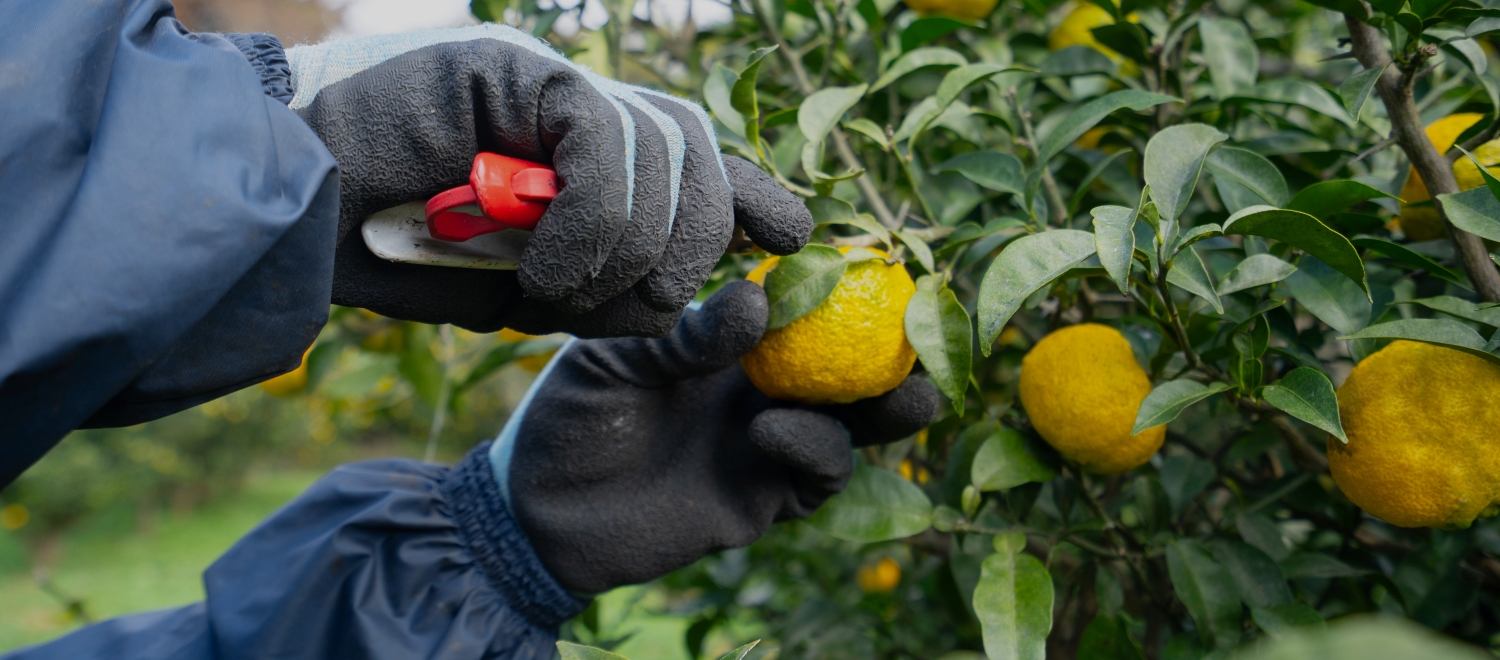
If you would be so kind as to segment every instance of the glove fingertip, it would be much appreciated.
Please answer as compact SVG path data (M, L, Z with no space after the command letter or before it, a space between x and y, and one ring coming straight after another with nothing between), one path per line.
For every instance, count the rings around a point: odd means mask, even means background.
M942 398L937 388L923 377L910 374L898 387L883 395L850 404L840 416L852 426L854 446L864 446L894 441L911 435L935 422L941 414Z
M754 283L743 281L737 281L726 285L705 303L700 312L703 317L714 321L715 327L712 338L719 352L739 356L749 352L758 343L765 332L769 306L763 289Z
M749 440L760 452L785 465L831 481L826 485L832 493L839 491L853 469L848 432L837 419L811 410L780 408L774 408L762 412L753 419L749 428Z
M735 221L756 245L773 254L788 255L799 251L810 238L814 225L813 218L803 202L748 161L734 156L725 156L723 160L733 191Z

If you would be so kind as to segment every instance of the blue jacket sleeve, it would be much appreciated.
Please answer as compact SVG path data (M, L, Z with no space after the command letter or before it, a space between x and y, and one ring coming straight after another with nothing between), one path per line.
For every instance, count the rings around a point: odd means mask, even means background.
M127 616L90 626L46 644L0 656L0 660L205 660L407 660L418 658L453 660L549 660L554 657L557 626L582 611L587 602L570 594L549 575L499 497L485 444L452 469L397 459L353 464L335 470L236 544L204 573L207 601L178 609Z
M0 3L0 215L0 440L0 489L76 427L132 424L163 416L292 369L327 317L338 209L337 163L315 135L278 97L289 94L281 47L268 37L192 34L176 21L167 0L101 0L86 3L16 0Z

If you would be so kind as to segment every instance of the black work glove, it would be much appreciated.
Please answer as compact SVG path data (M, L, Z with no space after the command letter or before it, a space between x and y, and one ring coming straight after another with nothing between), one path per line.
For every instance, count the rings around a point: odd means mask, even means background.
M688 101L609 80L578 68L544 43L508 26L487 24L465 28L343 39L287 51L295 94L291 105L323 140L340 164L341 213L332 302L366 308L390 317L490 331L504 326L531 333L566 331L580 336L661 335L668 331L720 259L738 223L757 245L777 255L796 252L812 232L812 219L800 202L747 162L731 157L721 161L706 112ZM474 156L483 150L550 165L557 171L562 189L538 225L515 273L385 262L368 251L357 228L370 214L466 184Z
M767 303L763 290L750 282L735 282L716 294L698 311L689 311L666 338L576 341L562 350L493 450L492 458L507 477L510 502L520 524L547 569L568 589L592 593L652 579L721 549L746 545L760 537L772 523L806 516L844 487L853 470L851 448L899 439L920 430L937 417L941 401L934 386L916 375L885 395L845 405L811 407L770 400L751 384L737 360L757 343L766 327Z

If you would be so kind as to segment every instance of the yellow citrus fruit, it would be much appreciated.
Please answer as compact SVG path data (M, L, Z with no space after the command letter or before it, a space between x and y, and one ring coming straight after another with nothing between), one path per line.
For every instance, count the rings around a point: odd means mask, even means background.
M1060 329L1044 337L1023 359L1020 381L1020 399L1035 429L1052 447L1090 473L1113 474L1128 471L1145 463L1163 445L1166 427L1160 425L1130 436L1141 402L1152 389L1149 378L1137 362L1126 338L1115 329L1089 322Z
M857 573L857 580L862 590L868 593L882 593L891 591L898 586L901 578L901 570L899 564L889 557L880 559L876 564L862 566Z
M1111 14L1097 5L1080 1L1048 35L1048 48L1054 51L1074 46L1085 46L1095 49L1121 65L1120 73L1124 76L1135 76L1140 71L1133 61L1129 61L1117 52L1098 42L1091 30L1096 28L1114 24L1115 20ZM1130 22L1138 22L1137 14L1131 13L1124 18Z
M555 350L544 353L525 356L516 359L515 362L524 369L537 375L544 368L555 354ZM539 338L538 336L528 334L504 327L497 334L497 339L503 342L512 343Z
M31 515L25 506L15 502L0 509L0 529L4 529L8 531L15 531L20 529L28 523Z
M944 15L976 20L986 19L996 6L998 0L906 0L906 5L910 8L925 16L934 15Z
M1336 483L1350 500L1374 516L1400 527L1467 528L1475 518L1500 514L1500 443L1496 442L1495 429L1500 428L1500 366L1455 349L1414 342L1397 341L1358 363L1338 391L1341 419L1349 441L1347 445L1331 437L1327 444L1330 469Z
M1408 208L1411 205L1429 201L1431 197L1419 174L1412 168L1401 192L1401 212L1398 223L1408 240L1417 241L1433 240L1446 236L1447 232L1440 215L1435 208L1429 205ZM1453 145L1461 134L1483 118L1480 113L1457 113L1433 122L1424 130L1439 154L1446 153ZM1455 177L1460 173L1460 163L1468 167L1466 178L1459 181L1460 189L1465 190L1484 184L1475 167L1464 158L1454 165ZM1491 147L1486 153L1500 162L1500 145L1493 147L1486 143L1480 149ZM1493 163L1489 161L1483 161L1487 167ZM1476 149L1475 156L1483 159Z
M917 356L905 337L904 325L905 309L916 288L903 264L872 259L850 264L833 292L814 310L783 327L767 331L755 348L740 359L750 381L771 398L811 403L846 403L882 394L896 388L911 371ZM763 285L766 274L775 267L778 257L770 257L749 274L746 279Z
M307 358L313 348L309 346L302 356L302 360L298 367L291 371L259 383L259 387L271 395L281 397L291 396L302 392L306 387L308 380L308 369Z

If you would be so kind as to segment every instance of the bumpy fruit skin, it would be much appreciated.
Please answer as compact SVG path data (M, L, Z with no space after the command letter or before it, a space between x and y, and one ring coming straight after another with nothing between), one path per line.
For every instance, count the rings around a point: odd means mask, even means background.
M1098 51L1114 61L1121 63L1120 75L1129 77L1139 73L1138 67L1117 52L1100 43L1092 33L1092 29L1114 24L1115 20L1112 15L1099 6L1086 2L1078 2L1067 16L1048 34L1048 48L1054 51L1077 45L1087 46ZM1135 14L1126 15L1126 21L1136 22L1137 18Z
M904 324L905 309L916 288L904 265L874 259L851 264L830 296L813 311L783 327L767 331L757 346L740 360L752 383L771 398L814 404L846 403L883 394L897 387L911 371L917 356L905 337ZM763 286L765 275L775 266L777 258L773 256L750 273L746 278Z
M1130 436L1141 402L1152 389L1148 376L1137 363L1127 339L1116 330L1104 325L1086 323L1060 329L1041 339L1023 360L1020 381L1020 398L1030 420L1044 440L1088 473L1113 474L1129 471L1147 462L1163 444L1166 428L1160 425Z
M1403 527L1467 528L1476 517L1488 517L1500 512L1500 381L1500 367L1458 350L1415 342L1397 341L1360 362L1337 392L1348 445L1331 436L1327 444L1330 470L1341 491L1357 506L1389 523Z
M1413 167L1410 171L1400 196L1402 201L1399 225L1408 240L1415 241L1433 240L1446 236L1447 232L1440 215L1433 206L1408 207L1411 205L1429 201L1431 196L1420 176ZM1461 134L1484 117L1481 113L1458 113L1436 120L1424 130L1439 154L1445 153L1451 148ZM1457 181L1462 191L1484 184L1476 169L1464 158L1454 164L1455 177L1460 173L1460 164L1468 165L1469 173L1468 178ZM1482 161L1488 166L1490 161ZM1476 157L1482 158L1476 151Z
M906 5L913 10L925 16L934 15L943 15L978 20L987 18L996 6L998 0L906 0Z

